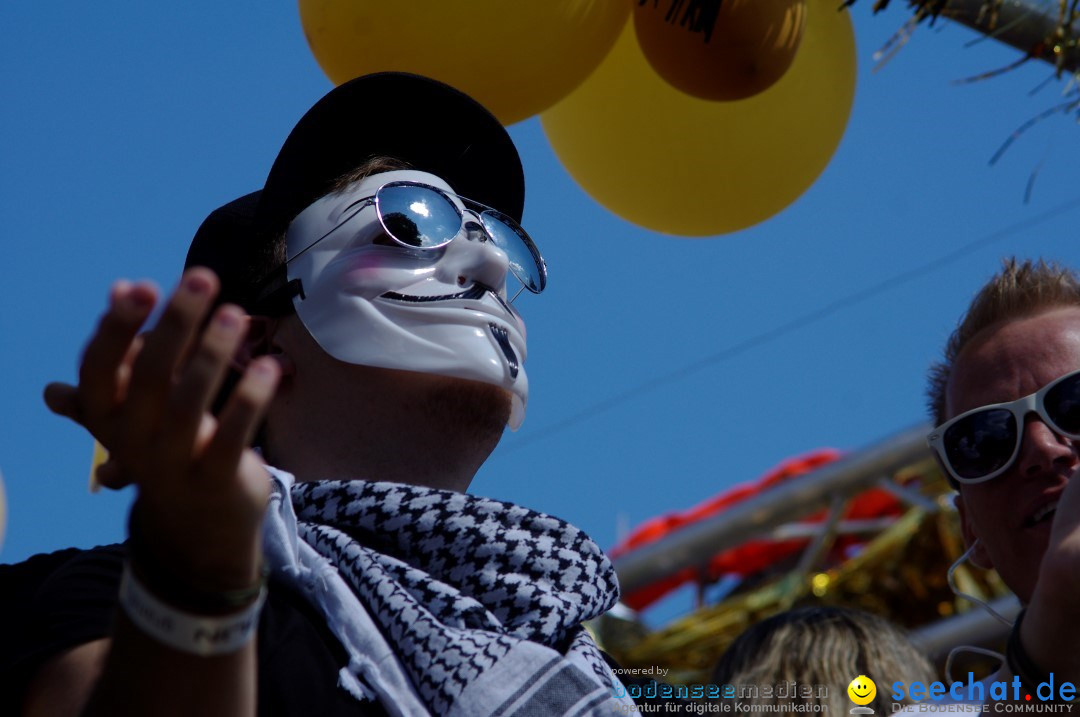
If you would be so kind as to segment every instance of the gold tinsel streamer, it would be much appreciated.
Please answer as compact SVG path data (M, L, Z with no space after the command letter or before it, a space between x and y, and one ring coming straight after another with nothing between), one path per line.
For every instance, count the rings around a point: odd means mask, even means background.
M671 671L665 679L676 684L708 684L711 669L728 645L751 624L791 607L814 604L854 607L878 614L910 630L971 609L970 603L954 596L947 585L946 570L964 551L958 516L952 506L951 490L932 459L926 459L893 475L893 482L928 499L923 506L911 508L865 544L855 556L835 565L818 565L805 572L777 570L714 605L704 606L656 631L649 631L639 622L606 616L589 626L600 642L625 668L668 667ZM984 599L993 599L1009 592L995 572L972 571L962 565L954 575L962 590Z

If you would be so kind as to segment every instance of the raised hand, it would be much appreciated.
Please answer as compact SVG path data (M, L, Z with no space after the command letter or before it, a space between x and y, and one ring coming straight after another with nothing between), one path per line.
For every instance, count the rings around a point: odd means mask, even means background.
M111 292L110 303L84 353L77 386L49 384L44 397L50 409L85 426L110 452L110 459L97 476L103 484L114 488L133 483L139 490L133 518L144 551L166 566L175 577L205 589L230 589L249 586L257 579L261 521L270 487L261 460L248 446L272 398L280 372L272 358L256 358L247 367L220 414L215 418L209 410L244 336L246 317L237 306L221 306L206 323L219 284L212 272L199 268L187 271L154 328L140 336L139 331L157 302L156 292L150 285L118 282Z
M1057 504L1047 548L1041 563L1038 579L1021 628L1021 641L1028 655L1046 672L1054 673L1059 684L1064 681L1080 684L1080 653L1074 648L1080 637L1080 611L1076 597L1080 587L1080 470L1070 479Z

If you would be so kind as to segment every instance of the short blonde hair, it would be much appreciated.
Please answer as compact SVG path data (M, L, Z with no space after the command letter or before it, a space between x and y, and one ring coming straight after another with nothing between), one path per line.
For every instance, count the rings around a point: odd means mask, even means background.
M895 681L927 683L933 681L936 673L927 658L915 648L902 630L883 618L855 609L826 606L813 606L786 611L761 621L743 632L722 655L713 673L714 684L735 686L737 700L740 689L797 682L800 695L794 699L771 696L744 696L741 702L754 704L809 703L827 705L829 714L842 715L849 711L848 684L863 674L877 683L877 693L872 706L878 715L892 714L889 686ZM806 695L803 688L809 688L812 694Z
M981 288L946 344L942 361L933 364L929 370L927 395L930 414L936 426L946 421L946 391L957 357L975 336L986 329L1000 323L1033 315L1049 309L1066 306L1080 306L1080 276L1074 271L1054 262L1025 260L1022 264L1014 257L1003 260L1003 269Z

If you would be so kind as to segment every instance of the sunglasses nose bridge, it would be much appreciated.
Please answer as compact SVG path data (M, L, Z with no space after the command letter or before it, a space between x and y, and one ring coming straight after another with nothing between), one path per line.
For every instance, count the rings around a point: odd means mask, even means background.
M474 220L475 214L466 209L466 214L464 220L462 230L467 240L482 242L490 241L490 237L486 230L480 222L477 216Z
M1070 439L1061 435L1033 407L1024 413L1020 449L1016 459L1021 475L1031 475L1052 470L1057 466L1072 467L1078 462L1077 450Z
M493 288L499 293L503 293L509 268L509 260L506 253L493 242L487 232L479 222L474 221L467 215L460 234L455 240L446 245L444 257L439 261L440 271L445 272L445 279L463 287L478 282Z

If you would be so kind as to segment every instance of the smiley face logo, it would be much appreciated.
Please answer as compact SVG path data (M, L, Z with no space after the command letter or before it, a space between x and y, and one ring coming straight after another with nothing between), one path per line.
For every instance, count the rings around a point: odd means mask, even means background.
M848 695L852 702L860 706L865 706L874 700L876 696L876 684L868 677L864 675L860 675L851 681L848 687Z

